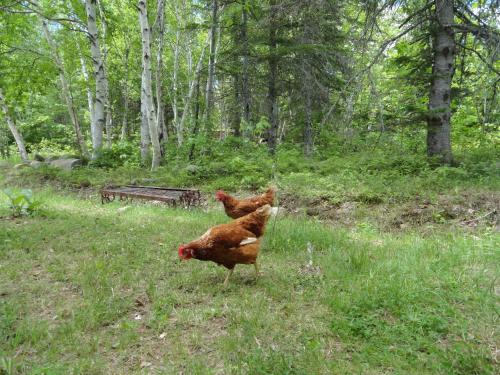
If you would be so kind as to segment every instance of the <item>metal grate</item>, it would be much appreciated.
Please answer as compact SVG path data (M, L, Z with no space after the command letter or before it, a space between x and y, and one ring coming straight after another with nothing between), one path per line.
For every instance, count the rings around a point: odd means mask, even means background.
M201 195L199 190L194 189L174 188L170 188L150 186L146 186L126 185L127 186L113 187L108 187L101 190L101 200L102 204L112 202L117 197L121 200L129 200L138 199L158 201L164 202L169 205L175 207L176 205L189 207L198 206L201 202Z

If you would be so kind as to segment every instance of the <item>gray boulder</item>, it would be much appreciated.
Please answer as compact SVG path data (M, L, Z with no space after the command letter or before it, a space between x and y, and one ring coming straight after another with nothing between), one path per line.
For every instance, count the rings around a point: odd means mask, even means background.
M41 161L35 160L34 160L30 162L30 166L36 169L39 168L44 165L47 165L47 163Z
M79 159L58 159L50 161L50 165L65 170L71 170L76 167L84 165L83 164L83 160Z

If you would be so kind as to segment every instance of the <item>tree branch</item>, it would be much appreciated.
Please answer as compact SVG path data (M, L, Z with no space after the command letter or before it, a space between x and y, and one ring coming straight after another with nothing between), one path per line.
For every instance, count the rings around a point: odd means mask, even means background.
M476 50L458 42L457 41L457 45L458 45L465 50L472 52L487 66L490 70L500 76L500 71L498 70L490 63Z

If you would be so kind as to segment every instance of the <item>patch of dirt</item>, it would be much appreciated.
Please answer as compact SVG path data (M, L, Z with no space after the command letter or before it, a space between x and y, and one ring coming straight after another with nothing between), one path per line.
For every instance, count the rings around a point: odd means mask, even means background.
M404 228L410 226L418 226L432 223L435 224L457 224L464 227L474 228L481 224L493 226L498 228L500 216L500 195L493 193L473 193L467 192L456 196L441 196L434 200L425 199L417 196L414 201L401 206L398 215L393 216L389 224L397 228Z
M383 203L371 204L352 201L348 201L332 205L326 198L305 199L286 193L281 196L279 204L290 214L304 213L309 216L333 223L346 226L354 225L361 218L371 220L377 223L383 228L391 230L398 229L403 229L431 224L453 224L472 229L485 224L500 230L500 193L492 192L481 192L465 191L455 195L441 195L434 199L418 196L412 201L401 203Z

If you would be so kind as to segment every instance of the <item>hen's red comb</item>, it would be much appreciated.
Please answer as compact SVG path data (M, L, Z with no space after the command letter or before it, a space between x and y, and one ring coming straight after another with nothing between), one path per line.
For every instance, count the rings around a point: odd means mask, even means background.
M191 258L192 257L190 253L186 251L187 249L184 245L180 245L178 249L178 255L182 260L186 260Z

